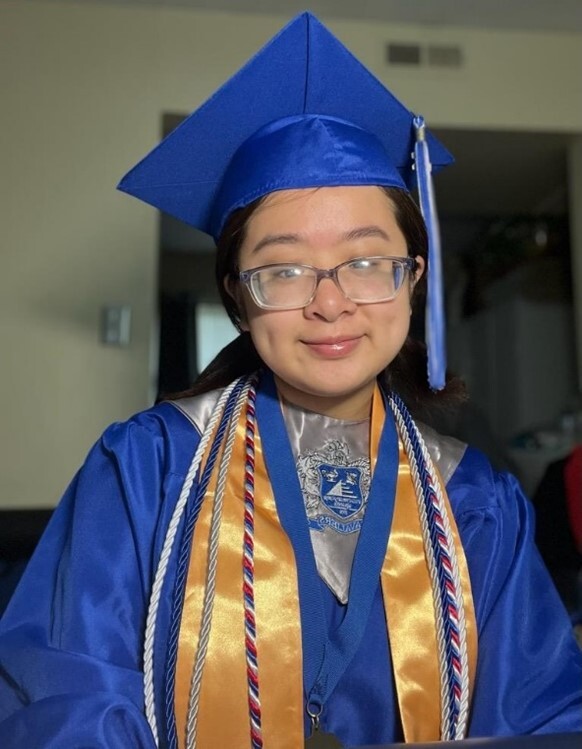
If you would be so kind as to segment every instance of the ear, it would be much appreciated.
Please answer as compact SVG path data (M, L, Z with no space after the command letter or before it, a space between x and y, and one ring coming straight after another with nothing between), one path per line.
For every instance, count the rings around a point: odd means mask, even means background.
M246 318L246 313L240 285L230 276L225 276L223 280L223 285L226 292L235 302L237 309L238 320L237 327L240 332L247 332L249 328Z
M415 259L417 266L414 276L413 281L414 286L420 279L424 273L426 265L423 256L416 256Z

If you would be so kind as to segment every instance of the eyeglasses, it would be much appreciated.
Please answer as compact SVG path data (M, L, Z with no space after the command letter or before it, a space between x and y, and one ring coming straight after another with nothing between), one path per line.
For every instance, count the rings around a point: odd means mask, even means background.
M302 308L310 304L314 298L319 282L326 277L333 280L347 299L360 304L377 303L394 299L402 287L407 273L414 273L417 268L416 259L409 257L372 256L355 258L342 263L331 269L320 269L309 265L277 263L239 272L234 276L247 286L255 303L263 309L280 310Z

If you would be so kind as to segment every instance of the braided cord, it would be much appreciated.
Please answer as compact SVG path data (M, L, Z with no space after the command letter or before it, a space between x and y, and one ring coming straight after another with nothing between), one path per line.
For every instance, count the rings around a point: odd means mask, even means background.
M168 749L176 749L178 743L174 705L175 691L175 669L177 658L182 610L191 550L193 532L220 449L231 415L245 382L241 378L231 392L221 415L202 475L197 485L193 500L188 503L179 551L167 648L165 675L165 712Z
M261 706L259 694L258 655L257 651L254 591L254 496L255 488L254 479L255 457L255 413L256 393L255 388L251 386L247 404L245 438L244 518L243 555L243 594L245 618L245 649L247 668L248 700L250 725L250 734L252 749L262 749L263 745L261 718Z
M185 478L181 492L168 527L154 579L146 621L144 641L144 694L145 712L156 747L160 745L156 714L154 687L154 674L153 661L157 614L162 590L181 517L188 500L194 479L209 441L222 412L224 405L238 381L234 381L223 391L211 418L206 427Z
M197 738L197 720L203 671L209 642L216 585L216 574L218 558L219 535L222 513L225 486L240 414L247 399L250 384L248 380L238 396L229 424L225 447L220 460L212 514L209 540L208 563L199 637L197 650L192 674L189 697L186 726L186 749L195 749Z
M411 475L414 485L424 546L430 575L436 624L437 648L437 653L439 665L441 709L441 739L449 733L449 705L450 701L447 682L445 644L443 613L438 592L438 584L435 555L433 547L430 541L430 535L422 481L414 449L406 422L395 398L391 397L389 401L393 411L411 468Z
M455 720L450 739L457 740L465 738L468 720L470 690L466 624L461 581L453 536L440 482L437 477L429 452L415 424L413 424L425 462L432 475L432 483L436 497L433 503L435 510L435 524L437 524L439 546L444 550L441 577L441 586L444 593L444 604L449 615L451 646L451 658L450 663L453 673L453 685L455 712Z
M466 630L460 578L454 545L443 494L431 458L419 432L403 403L396 395L392 394L389 399L409 460L417 499L422 532L432 586L437 633L441 696L441 740L450 740L463 738L466 732L469 698L468 658L466 640Z

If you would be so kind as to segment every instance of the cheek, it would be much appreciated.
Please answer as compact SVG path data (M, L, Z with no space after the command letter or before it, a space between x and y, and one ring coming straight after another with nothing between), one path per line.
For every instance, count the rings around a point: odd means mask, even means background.
M402 294L391 302L388 302L385 308L378 311L377 322L376 327L380 328L382 326L387 330L393 329L397 330L408 329L410 322L411 313L410 298L408 294Z
M268 365L269 352L275 352L283 347L297 329L297 320L292 311L286 312L271 312L260 309L251 303L246 307L245 316L245 330L249 331L256 349Z
M252 322L262 312L253 302L247 290L239 287L238 294L235 298L237 304L240 317L240 328L244 331L250 331Z
M397 304L389 307L374 317L371 321L371 326L374 330L373 343L375 349L381 357L386 359L386 366L396 356L404 344L409 333L411 317L409 301L405 298L397 298Z

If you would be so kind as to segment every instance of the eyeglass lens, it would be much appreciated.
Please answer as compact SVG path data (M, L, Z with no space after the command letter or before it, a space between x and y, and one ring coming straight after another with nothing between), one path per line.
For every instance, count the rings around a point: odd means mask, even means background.
M323 277L330 276L336 279L341 290L351 301L364 303L389 300L395 297L401 287L408 267L406 259L402 260L383 257L359 258L340 265L331 272L322 271L308 266L298 265L276 264L255 270L249 273L250 286L257 302L268 307L288 308L305 306L311 302L319 281Z

